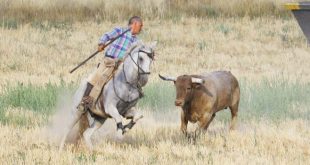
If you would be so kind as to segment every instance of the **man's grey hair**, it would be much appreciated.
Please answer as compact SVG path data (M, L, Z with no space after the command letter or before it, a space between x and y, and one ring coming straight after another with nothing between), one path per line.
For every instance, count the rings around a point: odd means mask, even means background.
M128 24L129 25L130 25L137 21L138 22L142 22L142 21L141 17L137 16L134 16L130 18Z

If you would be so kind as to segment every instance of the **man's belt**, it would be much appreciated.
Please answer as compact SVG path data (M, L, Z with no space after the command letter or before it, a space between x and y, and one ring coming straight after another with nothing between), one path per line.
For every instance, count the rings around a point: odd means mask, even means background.
M114 60L114 57L110 55L105 55L105 57L113 58Z
M113 56L107 56L106 54L106 58L107 57L115 59L114 58Z
M107 51L105 54L105 57L113 58L114 60L115 57L111 55L107 54Z

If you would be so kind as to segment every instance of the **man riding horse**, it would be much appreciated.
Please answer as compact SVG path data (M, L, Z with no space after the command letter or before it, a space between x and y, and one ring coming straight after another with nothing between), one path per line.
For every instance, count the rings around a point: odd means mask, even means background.
M110 80L118 66L118 62L123 58L127 51L132 45L132 44L138 40L136 35L140 33L142 29L143 23L141 18L137 16L134 16L129 19L128 25L131 30L126 30L129 28L122 28L118 27L114 28L111 32L105 33L100 39L98 46L98 51L102 52L105 48L105 44L110 40L117 37L117 36L122 35L114 41L108 48L105 53L105 56L103 62L99 64L98 68L96 69L94 73L89 76L86 90L80 104L77 108L81 111L85 111L89 110L93 113L97 114L101 112L96 111L95 104L106 82Z
M142 88L147 82L151 64L154 59L154 49L157 42L154 42L149 45L143 43L136 38L136 35L140 33L143 25L140 17L135 16L129 19L129 28L115 28L109 33L104 34L100 40L98 51L103 51L105 46L112 43L105 53L104 61L100 64L94 72L88 79L87 84L82 84L76 94L78 98L81 98L81 102L73 107L74 112L72 121L70 122L66 131L61 141L60 150L63 148L66 138L70 131L79 120L80 122L80 132L89 148L92 149L91 137L95 130L101 127L107 118L113 118L117 125L117 129L116 136L120 139L122 139L124 133L133 127L137 121L143 117L135 108L137 101L143 96ZM87 113L88 115L89 113L94 120L92 124L88 125ZM122 123L122 117L132 120L124 126ZM84 92L83 96L79 93L80 90ZM110 42L105 45L105 43L110 40ZM116 68L120 65L119 69Z

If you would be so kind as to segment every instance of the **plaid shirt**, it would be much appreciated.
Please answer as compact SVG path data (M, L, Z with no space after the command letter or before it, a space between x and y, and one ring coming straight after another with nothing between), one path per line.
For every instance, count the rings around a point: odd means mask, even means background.
M128 31L119 38L117 39L112 43L111 44L106 51L105 55L108 56L112 56L113 58L117 58L119 59L123 57L128 49L129 49L132 44L133 43L137 41L137 37L134 35L132 35L130 31ZM127 28L123 28L117 27L110 32L106 33L100 38L99 43L100 44L104 43L103 44L116 37L120 34L124 32Z

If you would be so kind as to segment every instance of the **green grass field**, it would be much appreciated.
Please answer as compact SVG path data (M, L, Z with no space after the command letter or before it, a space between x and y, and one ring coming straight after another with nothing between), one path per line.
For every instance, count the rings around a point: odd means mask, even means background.
M299 118L307 120L310 120L310 114L305 108L310 105L309 101L310 95L310 83L290 82L281 76L272 80L266 79L254 83L244 80L240 81L241 93L239 116L240 120L247 121L264 119L265 120L275 121L279 122L287 118L294 119ZM20 108L32 111L39 116L49 116L56 112L55 110L60 94L65 92L73 94L78 85L74 84L67 84L63 82L58 85L50 83L42 86L37 86L30 84L24 85L20 83L14 86L7 85L4 89L4 91L0 96L0 120L2 123L15 124L22 126L26 126L30 121L23 117L17 116L20 120L10 118L4 115L7 107ZM153 111L160 114L169 111L177 109L174 105L175 91L173 83L165 82L159 83L150 83L144 88L145 96L138 104L139 108ZM229 111L224 111L219 113L217 118L226 121L230 120L230 115Z

